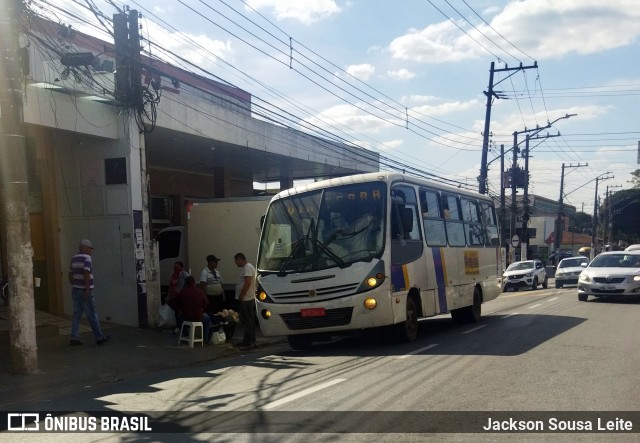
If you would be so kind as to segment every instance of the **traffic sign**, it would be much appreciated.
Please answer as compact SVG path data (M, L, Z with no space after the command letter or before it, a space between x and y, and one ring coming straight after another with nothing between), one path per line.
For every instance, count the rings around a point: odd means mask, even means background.
M520 240L518 236L519 235L514 235L511 240L511 243L512 247L516 248L517 247L520 245Z

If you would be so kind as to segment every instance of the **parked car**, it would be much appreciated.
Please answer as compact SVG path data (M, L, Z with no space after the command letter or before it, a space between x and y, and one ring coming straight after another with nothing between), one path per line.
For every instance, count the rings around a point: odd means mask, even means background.
M578 284L578 300L587 302L589 295L597 297L640 295L640 250L635 251L622 251L604 252L595 257L593 261L583 270L579 277Z
M585 269L589 262L589 258L580 256L576 257L565 258L560 261L555 272L555 288L561 288L566 284L577 285L580 273Z
M631 251L640 250L640 244L635 244L631 245L626 248L625 247L625 251Z
M574 257L575 255L574 253L570 252L560 252L558 256L559 257L556 257L556 253L554 252L549 255L548 259L549 263L550 263L555 266L559 261L565 258Z
M503 292L512 287L516 292L522 287L529 287L533 290L537 289L538 284L542 284L543 288L547 288L548 284L548 279L545 267L540 260L530 260L515 262L508 266L503 275L502 288Z

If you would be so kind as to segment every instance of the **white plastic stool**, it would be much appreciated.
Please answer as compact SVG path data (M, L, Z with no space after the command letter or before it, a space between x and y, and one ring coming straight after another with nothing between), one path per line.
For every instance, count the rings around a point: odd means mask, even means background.
M178 344L179 345L184 341L188 342L190 347L193 348L195 342L200 342L202 348L204 345L204 332L203 323L199 322L183 321L179 335L179 339ZM185 326L189 326L189 335L183 338L183 330ZM200 338L195 338L195 329L200 327Z

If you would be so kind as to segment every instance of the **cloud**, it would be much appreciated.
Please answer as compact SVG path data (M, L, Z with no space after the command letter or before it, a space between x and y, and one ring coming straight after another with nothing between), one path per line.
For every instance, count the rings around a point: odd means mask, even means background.
M332 15L337 14L342 11L334 0L307 0L303 1L297 0L248 0L247 5L255 10L266 9L271 9L278 20L284 20L289 19L298 21L307 25L326 18Z
M399 139L390 140L381 142L374 145L371 142L362 140L354 140L350 142L360 147L374 151L388 152L398 148L403 144L403 140Z
M448 102L432 105L428 104L412 107L411 110L417 113L430 116L450 114L456 112L466 111L477 107L480 105L479 100L473 99L466 101L458 101Z
M352 131L371 134L379 132L386 128L394 126L388 121L382 120L351 105L344 104L335 106L325 110L319 115L305 119L308 122L321 127L327 127L327 125L335 125L336 123L347 128Z
M501 38L493 29L509 39L511 43L535 59L556 58L572 53L585 55L633 44L638 41L640 30L638 23L640 15L636 0L613 0L605 3L600 0L523 0L508 3L505 8L490 20L491 27L476 21L474 30L466 21L456 21L457 26L450 21L441 22L422 29L413 29L391 41L387 49L394 58L425 63L455 62L486 56L488 50L500 57L505 57L507 52L518 58L523 58L523 54ZM465 28L466 34L457 27Z
M407 80L413 78L416 74L406 69L403 68L398 70L392 71L387 71L387 75L393 79L403 80Z
M442 22L434 25L430 25L422 30L412 30L407 34L393 40L388 47L392 57L404 60L409 60L424 63L437 63L458 61L481 56L474 42L465 35L461 33L457 27L450 22Z
M195 35L183 34L191 40L196 42L198 46L194 47L193 43L183 41L182 35L178 35L175 39L170 36L162 42L165 47L175 53L179 54L186 59L197 65L210 69L214 66L210 56L212 54L221 59L229 61L233 59L234 52L230 41L224 41L212 39L205 35ZM201 48L205 48L208 52L204 54Z
M566 108L562 108L530 114L526 114L514 113L498 120L492 120L491 125L491 132L495 134L511 135L516 127L523 131L523 120L529 129L535 128L536 124L540 126L545 126L548 120L553 121L568 114L578 114L570 118L571 122L575 122L598 119L615 109L611 106L605 106L589 105L587 106L577 106ZM562 119L555 123L548 131L552 132L562 126L566 120Z
M532 56L540 58L550 58L563 56L569 53L587 54L599 52L631 44L638 39L640 32L638 25L640 14L636 0L616 0L605 2L598 0L564 0L560 2L549 0L525 0L525 1L509 3L502 12L492 20L492 26L508 38L517 46L523 46L525 51L532 52Z
M359 65L351 65L346 68L346 72L354 77L359 79L365 81L369 80L375 73L375 67L369 64L361 64Z
M385 151L397 149L403 145L403 140L397 139L395 140L389 140L382 143L379 147L380 150Z

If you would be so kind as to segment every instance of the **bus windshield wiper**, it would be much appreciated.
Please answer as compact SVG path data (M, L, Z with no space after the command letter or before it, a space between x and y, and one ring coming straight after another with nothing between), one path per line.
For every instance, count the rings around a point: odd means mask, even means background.
M297 254L299 249L306 243L308 236L303 234L300 238L282 264L278 272L277 276L284 276L286 273L286 269L293 259L293 257Z
M300 249L302 247L306 246L307 241L309 237L311 231L314 225L314 220L312 217L311 222L306 234L304 234L300 237L290 253L284 261L281 266L279 270L277 275L282 277L282 276L286 275L286 269Z
M314 242L316 246L336 263L338 264L340 268L345 268L349 266L336 254L327 247L323 242L318 239L314 239Z

